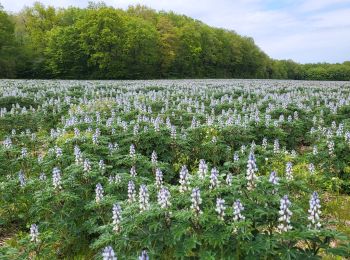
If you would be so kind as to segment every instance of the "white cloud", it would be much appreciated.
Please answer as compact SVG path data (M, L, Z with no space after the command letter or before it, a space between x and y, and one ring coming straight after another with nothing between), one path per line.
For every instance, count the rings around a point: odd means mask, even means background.
M158 10L170 10L201 20L210 25L230 29L247 36L253 37L258 45L269 55L273 58L282 59L292 59L299 62L340 62L350 59L350 16L350 0L263 0L205 0L199 1L191 0L106 0L106 4L125 9L130 5L142 4ZM6 10L18 11L25 5L32 5L32 0L0 0ZM42 0L43 3L58 6L65 6L73 5L81 7L86 7L89 1L75 0L62 0L55 2L48 0Z

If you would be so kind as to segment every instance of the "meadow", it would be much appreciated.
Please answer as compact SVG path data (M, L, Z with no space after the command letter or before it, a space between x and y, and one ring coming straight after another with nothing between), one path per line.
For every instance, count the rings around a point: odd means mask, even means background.
M350 82L259 80L208 80L81 81L77 80L0 80L0 259L244 259L348 259L350 255Z

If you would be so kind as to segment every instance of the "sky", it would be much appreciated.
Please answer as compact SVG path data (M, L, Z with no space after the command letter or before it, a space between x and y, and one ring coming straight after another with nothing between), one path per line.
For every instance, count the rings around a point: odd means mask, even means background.
M126 9L129 5L142 4L157 10L173 11L200 20L209 25L233 30L242 35L252 37L260 48L271 57L275 59L290 59L302 63L325 62L335 63L350 60L350 0L105 0L106 5ZM31 6L34 0L0 0L5 10L18 13L24 6ZM60 7L74 6L83 7L88 6L88 1L78 0L41 0L42 4Z

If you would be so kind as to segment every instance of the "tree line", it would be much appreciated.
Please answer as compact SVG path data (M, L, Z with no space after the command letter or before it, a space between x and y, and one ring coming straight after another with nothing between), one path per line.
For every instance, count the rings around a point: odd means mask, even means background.
M83 9L74 7L56 8L36 2L33 6L24 8L19 12L14 14L6 12L0 5L0 78L56 78L79 79L136 79L169 78L263 78L286 79L335 80L350 80L350 61L339 64L299 64L290 60L273 60L257 46L252 38L242 36L231 30L211 27L197 20L171 12L157 11L139 5L130 7L126 10L110 7L103 3L90 3L88 7Z

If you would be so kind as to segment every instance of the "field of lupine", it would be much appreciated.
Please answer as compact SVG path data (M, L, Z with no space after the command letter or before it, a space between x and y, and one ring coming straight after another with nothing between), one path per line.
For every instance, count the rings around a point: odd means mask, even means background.
M114 81L69 81L1 80L0 88L0 259L262 259L347 259L350 255L350 82L326 82L234 80Z

